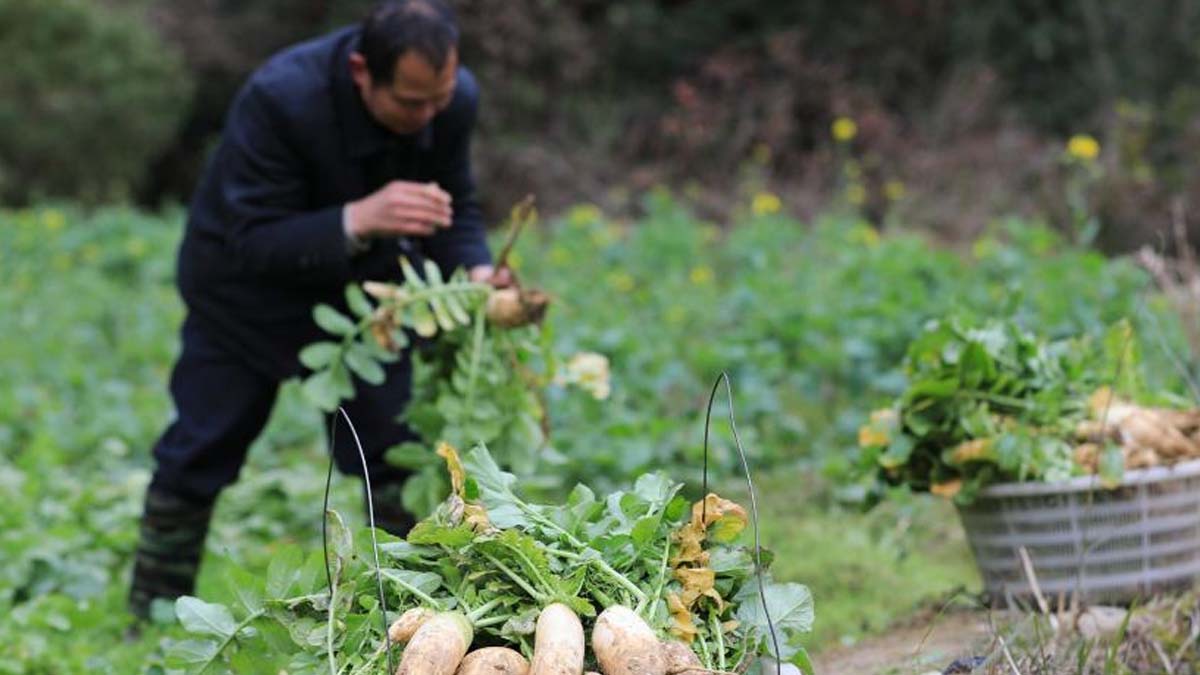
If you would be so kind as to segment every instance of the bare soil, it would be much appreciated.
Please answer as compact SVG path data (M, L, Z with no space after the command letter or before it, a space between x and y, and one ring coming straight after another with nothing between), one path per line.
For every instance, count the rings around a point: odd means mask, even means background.
M882 635L866 639L854 645L826 650L817 655L815 663L818 675L921 675L927 673L940 673L956 660L987 654L993 639L986 611L972 612L955 612L895 627Z

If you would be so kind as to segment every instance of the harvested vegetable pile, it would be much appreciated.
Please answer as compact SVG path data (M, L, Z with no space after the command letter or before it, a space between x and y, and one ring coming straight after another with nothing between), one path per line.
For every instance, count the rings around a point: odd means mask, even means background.
M1119 484L1125 470L1167 464L1200 457L1200 412L1140 406L1130 401L1147 397L1138 372L1137 344L1128 323L1116 323L1101 340L1076 339L1048 340L1038 338L1012 323L994 321L978 324L952 319L932 323L910 346L906 362L909 385L890 408L876 411L859 431L859 466L872 482L868 492L870 499L879 499L888 485L905 485L967 503L987 484L1011 481L1057 481L1080 475L1098 474L1105 485Z
M390 644L398 675L497 675L577 675L597 669L607 675L656 675L754 671L762 667L757 657L775 653L760 594L753 551L736 543L749 522L744 508L713 493L691 505L679 492L683 486L660 474L643 475L631 490L599 498L581 484L561 504L534 504L516 494L516 476L502 471L482 445L462 457L445 443L438 450L449 470L453 494L403 540L386 537L379 547L390 642L385 639L371 548L354 544L336 513L331 512L330 592L314 578L312 562L295 572L272 570L265 595L242 588L248 616L236 625L229 609L184 597L176 609L185 626L210 635L213 622L195 618L219 613L228 630L203 643L188 641L173 646L174 662L198 673L215 664L245 662L258 649L293 651L288 673L385 673ZM799 638L811 629L814 609L806 586L773 582L763 570L765 597L782 658L812 672ZM762 551L764 567L771 557Z

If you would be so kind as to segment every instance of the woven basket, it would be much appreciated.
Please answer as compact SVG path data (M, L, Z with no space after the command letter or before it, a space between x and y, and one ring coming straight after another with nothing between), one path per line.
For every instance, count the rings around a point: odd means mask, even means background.
M1125 603L1162 591L1190 586L1200 577L1200 459L1167 467L1128 471L1119 487L1104 490L1094 475L1057 483L1005 483L983 489L973 504L957 509L988 593L993 602L1010 605L1018 598L1026 602L1033 594L1018 551L1023 546L1029 554L1039 588L1052 605L1061 592L1070 597L1076 591L1084 602Z

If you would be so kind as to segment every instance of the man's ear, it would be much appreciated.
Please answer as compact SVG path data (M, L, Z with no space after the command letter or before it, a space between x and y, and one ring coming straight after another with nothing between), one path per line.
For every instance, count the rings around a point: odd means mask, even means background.
M364 57L361 53L355 52L350 52L348 63L352 78L357 87L362 91L368 91L371 87L371 77Z

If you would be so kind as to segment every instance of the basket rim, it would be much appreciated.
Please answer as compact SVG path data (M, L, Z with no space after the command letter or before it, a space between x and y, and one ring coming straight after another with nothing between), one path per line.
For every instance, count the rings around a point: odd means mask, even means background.
M991 485L980 490L977 498L992 497L1039 496L1054 494L1075 493L1097 491L1102 492L1123 487L1153 483L1165 480L1200 476L1200 458L1171 465L1126 471L1120 484L1112 488L1107 488L1101 485L1099 476L1095 475L1075 477L1064 481L1052 482L1010 482Z

